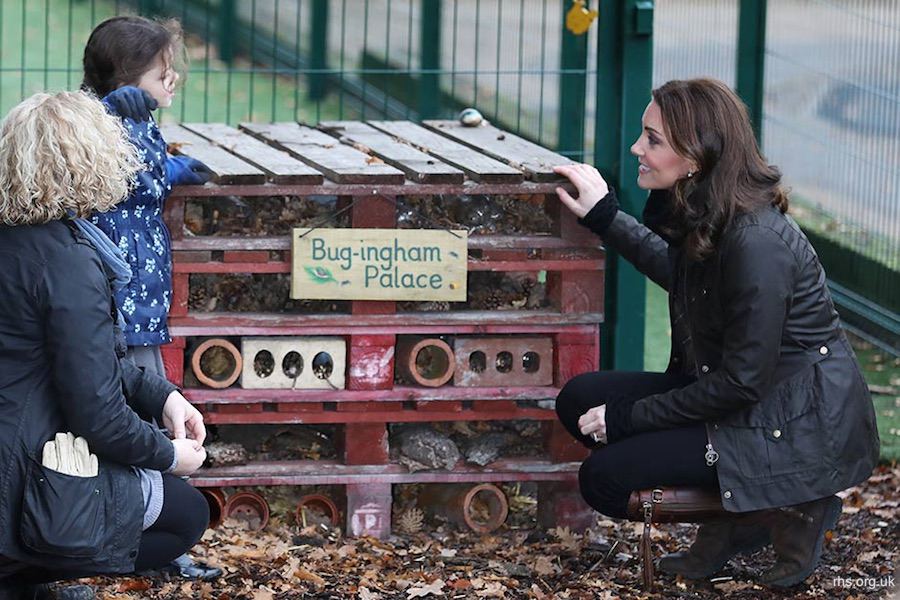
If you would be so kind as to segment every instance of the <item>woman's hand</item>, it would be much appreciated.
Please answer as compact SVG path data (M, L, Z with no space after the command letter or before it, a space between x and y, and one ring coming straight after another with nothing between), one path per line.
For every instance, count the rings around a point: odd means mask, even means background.
M609 191L609 186L594 166L586 164L554 166L554 172L569 179L576 188L579 196L575 199L561 187L555 188L560 199L577 217L582 218L599 202L605 198Z
M170 472L177 476L188 476L194 473L202 465L206 458L206 451L199 442L195 440L183 439L176 439L172 441L177 460L175 468Z
M198 410L189 403L179 391L175 390L170 393L164 405L162 414L163 424L176 440L188 438L202 446L206 436L206 431L202 415Z
M597 442L602 443L607 443L606 418L605 420L606 407L604 404L590 409L583 415L579 419L578 423L579 429L583 435L589 436Z

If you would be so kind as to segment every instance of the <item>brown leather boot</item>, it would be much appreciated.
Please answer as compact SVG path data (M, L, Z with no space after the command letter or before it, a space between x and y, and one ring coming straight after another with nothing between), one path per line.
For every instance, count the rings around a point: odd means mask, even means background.
M689 550L666 555L660 558L658 567L660 571L683 576L689 579L704 579L720 571L732 556L742 553L751 553L769 544L770 540L768 528L760 524L759 519L748 515L700 524L696 538Z
M836 496L828 497L780 510L771 530L772 540L776 555L776 563L760 576L760 582L766 585L779 588L791 587L805 580L816 568L821 557L826 530L833 529L841 513L842 500Z

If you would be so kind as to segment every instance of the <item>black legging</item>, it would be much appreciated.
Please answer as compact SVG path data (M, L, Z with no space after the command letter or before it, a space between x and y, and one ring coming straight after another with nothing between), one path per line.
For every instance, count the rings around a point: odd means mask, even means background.
M202 494L181 478L168 474L163 474L164 501L161 514L155 523L142 534L135 565L135 571L140 571L159 568L169 564L173 559L185 553L200 540L209 522L209 506ZM28 567L9 577L8 584L35 584L93 576L98 573L78 570L56 570L34 567Z
M163 478L164 490L164 502L162 511L156 522L143 533L135 566L136 571L158 568L169 564L172 560L185 553L199 541L209 524L209 505L201 493L181 478L165 474Z
M579 478L581 492L586 502L596 510L610 517L625 518L628 499L632 491L664 486L718 487L716 468L707 466L705 459L707 437L704 424L637 434L604 446L596 444L590 437L580 434L577 420L592 407L620 402L632 403L640 398L685 386L694 380L687 377L662 373L631 372L593 372L576 376L565 385L557 398L556 409L560 420L569 433L593 451L580 467Z

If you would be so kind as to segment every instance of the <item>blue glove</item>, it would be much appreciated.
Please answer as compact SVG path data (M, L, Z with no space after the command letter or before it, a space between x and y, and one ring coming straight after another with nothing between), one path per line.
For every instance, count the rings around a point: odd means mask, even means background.
M135 121L146 121L150 119L150 112L158 107L158 103L149 93L134 86L125 86L112 91L101 100L110 111L122 117L126 117Z
M213 171L206 165L202 162L189 156L173 156L168 158L165 163L166 174L171 185L201 185L209 181L214 175Z

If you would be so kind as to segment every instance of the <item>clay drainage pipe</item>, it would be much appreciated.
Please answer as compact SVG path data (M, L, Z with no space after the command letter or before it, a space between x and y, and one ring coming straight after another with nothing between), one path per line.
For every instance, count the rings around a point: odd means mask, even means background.
M226 495L221 488L201 488L200 491L206 500L209 506L209 528L215 528L222 524L225 516Z
M441 339L433 338L424 338L408 337L399 339L397 345L397 366L405 377L414 381L420 385L428 387L439 387L448 382L453 376L455 368L455 360L453 351L449 345Z
M191 356L191 367L194 374L201 383L209 387L219 389L229 387L237 380L242 370L242 357L236 346L227 340L219 338L213 338L204 341L194 351Z
M315 525L319 514L333 526L339 526L339 512L337 506L329 497L322 494L311 494L302 496L298 502L296 513L296 519L299 526L304 527L311 524Z
M466 527L477 533L489 533L500 527L506 520L508 513L508 501L502 490L494 484L484 483L469 487L463 484L432 484L425 487L419 497L419 502L434 512L443 516L460 527Z
M484 483L472 487L462 498L462 516L467 526L476 533L486 533L494 531L505 522L508 514L508 502L502 490L493 484Z
M254 492L243 491L235 493L228 498L225 507L225 518L240 521L249 529L255 531L262 530L268 523L270 512L268 504L264 497Z

